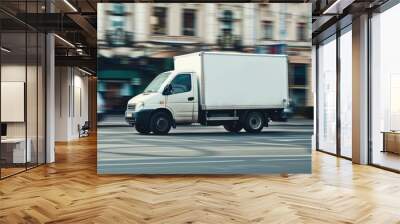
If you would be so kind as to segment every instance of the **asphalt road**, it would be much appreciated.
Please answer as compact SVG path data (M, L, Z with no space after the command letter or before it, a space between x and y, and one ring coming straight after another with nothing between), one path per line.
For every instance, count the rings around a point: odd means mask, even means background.
M169 135L164 136L148 135L140 135L131 127L102 126L98 128L98 174L235 174L288 173L311 173L311 146L312 122L290 122L284 123L277 123L263 129L263 133L255 134L249 134L243 131L238 134L228 133L221 127L205 127L196 125L190 126L178 126L177 129L172 129Z

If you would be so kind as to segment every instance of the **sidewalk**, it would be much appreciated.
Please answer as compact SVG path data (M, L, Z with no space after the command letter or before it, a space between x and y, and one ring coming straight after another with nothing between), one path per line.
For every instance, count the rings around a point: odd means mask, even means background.
M311 119L307 119L300 117L293 117L295 118L291 118L286 122L271 122L270 124L276 126L282 125L287 126L313 126L313 120Z

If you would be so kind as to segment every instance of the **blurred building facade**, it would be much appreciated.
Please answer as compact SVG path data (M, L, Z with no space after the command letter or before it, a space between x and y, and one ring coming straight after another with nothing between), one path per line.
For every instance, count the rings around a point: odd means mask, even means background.
M173 56L188 53L204 50L217 50L260 53L287 54L289 59L289 89L292 103L299 108L305 109L312 113L313 99L312 90L311 67L311 4L278 4L256 3L182 3L172 3L168 4L156 3L140 3L128 4L106 3L98 5L98 54L101 59L113 59L115 64L122 64L131 65L137 68L156 63L164 69L172 69L173 64L171 60ZM148 78L137 74L136 84L146 84Z

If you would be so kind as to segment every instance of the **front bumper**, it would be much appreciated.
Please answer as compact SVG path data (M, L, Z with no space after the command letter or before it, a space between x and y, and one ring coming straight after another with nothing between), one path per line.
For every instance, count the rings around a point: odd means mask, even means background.
M125 121L131 125L132 125L133 127L136 122L135 116L135 112L134 111L130 111L128 109L125 113Z
M127 110L125 113L125 118L126 122L133 126L138 124L147 126L150 122L150 118L152 113L154 110L150 109L142 109L144 110L137 111Z

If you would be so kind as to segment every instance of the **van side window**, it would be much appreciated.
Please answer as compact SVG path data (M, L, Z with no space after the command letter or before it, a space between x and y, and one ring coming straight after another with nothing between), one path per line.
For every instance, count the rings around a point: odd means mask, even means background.
M191 91L192 86L191 83L191 75L189 74L179 74L173 79L171 83L172 89L172 94L182 93Z

